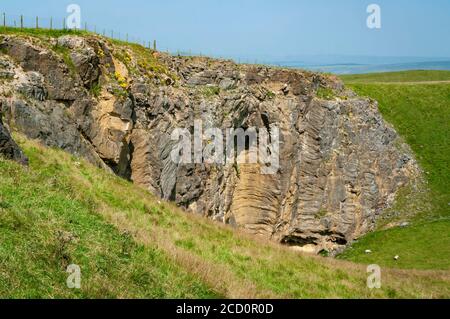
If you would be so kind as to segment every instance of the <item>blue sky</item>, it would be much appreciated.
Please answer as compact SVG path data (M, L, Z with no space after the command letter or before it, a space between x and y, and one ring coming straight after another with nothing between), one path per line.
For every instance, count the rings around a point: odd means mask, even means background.
M61 24L68 4L76 3L81 6L83 23L87 22L91 26L96 25L97 30L114 29L116 36L120 31L122 38L127 33L142 40L157 40L159 48L219 56L282 59L306 55L380 56L441 57L450 57L450 0L341 0L164 0L70 0L0 0L0 11L6 12L11 20L21 14L26 15L30 24L34 16L39 15L43 24L50 16L54 17L55 24ZM368 29L366 25L367 16L366 9L370 3L380 4L382 12L382 28L378 30Z

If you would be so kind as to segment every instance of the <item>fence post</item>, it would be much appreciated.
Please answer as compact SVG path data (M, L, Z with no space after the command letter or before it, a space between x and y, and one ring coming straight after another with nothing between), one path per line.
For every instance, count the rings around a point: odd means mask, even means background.
M3 27L6 28L6 13L3 13Z
M87 27L88 29L87 25L87 22L85 22L85 32L87 32Z
M53 28L53 20L51 16L50 21L50 30L54 29Z
M157 44L156 40L154 40L153 45L153 50L156 51L157 51Z
M39 29L39 19L37 15L36 18L36 29Z
M23 15L21 15L20 20L20 27L22 30L24 26Z

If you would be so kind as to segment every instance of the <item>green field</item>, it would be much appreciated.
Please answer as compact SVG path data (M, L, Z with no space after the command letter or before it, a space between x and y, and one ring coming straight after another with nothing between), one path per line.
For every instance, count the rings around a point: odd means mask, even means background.
M362 96L373 98L379 102L379 108L385 119L392 124L413 150L420 165L424 169L425 187L426 191L413 193L407 191L400 195L399 201L394 208L398 211L407 211L411 223L410 227L381 230L366 236L340 257L349 260L364 263L373 263L393 267L412 269L450 269L450 83L438 83L434 82L450 80L450 71L411 71L403 72L348 76L342 77L348 86ZM364 254L365 249L371 249L373 254ZM401 256L397 262L392 257L396 255Z
M425 85L428 82L437 82L450 81L450 71L438 71L420 70L415 71L407 71L397 72L377 73L364 74L350 75L345 75L341 77L347 82L351 84L360 83L364 84L371 83L395 83L399 84L403 83L424 82Z

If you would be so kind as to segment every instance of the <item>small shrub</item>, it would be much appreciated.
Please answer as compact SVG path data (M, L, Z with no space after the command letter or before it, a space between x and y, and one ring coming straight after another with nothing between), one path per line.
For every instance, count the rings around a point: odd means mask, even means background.
M267 98L272 99L274 99L276 95L275 93L271 91L267 91Z
M202 90L202 94L206 97L211 97L216 96L220 94L220 88L216 86L207 86Z
M121 88L125 89L125 91L128 87L128 82L126 78L118 72L116 71L114 75L116 80Z
M125 99L124 98L128 97L128 94L126 90L125 90L121 87L116 87L112 88L112 94L117 97L121 98Z
M64 62L69 69L72 75L76 74L76 68L70 56L70 50L64 47L58 45L54 45L52 48L54 52L61 56Z
M95 97L98 98L100 96L102 88L101 87L100 83L96 83L95 85L94 83L90 89L90 93Z
M321 87L317 90L316 95L317 97L321 99L327 100L331 100L335 98L335 93L332 89L323 87Z

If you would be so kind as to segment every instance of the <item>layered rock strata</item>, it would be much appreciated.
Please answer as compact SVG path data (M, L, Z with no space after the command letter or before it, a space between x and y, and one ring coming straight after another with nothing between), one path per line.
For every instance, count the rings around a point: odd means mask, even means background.
M396 192L417 174L417 165L398 137L394 129L383 121L375 101L359 97L345 88L341 81L334 77L302 71L251 65L239 65L229 61L197 57L172 56L133 45L118 44L96 36L83 37L37 38L9 35L0 37L0 76L2 83L0 93L2 111L11 126L30 137L87 159L91 162L145 187L162 198L175 202L186 210L301 249L317 252L323 249L336 250L355 238L372 230L377 217L393 202ZM173 161L171 153L178 143L170 137L175 129L183 128L193 132L197 120L205 132L208 128L233 129L265 128L270 133L276 127L279 131L279 166L273 174L261 174L261 163L236 163L212 164L202 163L180 164ZM244 157L256 151L255 145L246 145L235 158Z

